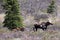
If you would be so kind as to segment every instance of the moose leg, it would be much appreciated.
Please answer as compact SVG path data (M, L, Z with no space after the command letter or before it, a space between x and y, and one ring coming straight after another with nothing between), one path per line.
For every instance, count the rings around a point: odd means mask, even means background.
M44 28L41 29L44 30Z
M46 31L47 27L47 25L45 29Z
M44 29L45 31L47 29L47 25Z
M44 26L43 25L42 30L46 30L47 28L48 27Z
M46 28L47 27L43 25L41 28L43 29L41 30L45 30Z
M37 32L37 27L36 30Z
M43 29L43 31L47 29L43 28L42 31Z
M44 30L46 30L46 28L41 29Z

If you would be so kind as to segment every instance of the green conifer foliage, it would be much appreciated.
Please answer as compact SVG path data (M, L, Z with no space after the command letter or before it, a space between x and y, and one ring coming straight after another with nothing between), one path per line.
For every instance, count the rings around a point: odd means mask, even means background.
M55 8L55 4L54 0L52 0L51 4L49 5L47 9L47 13L53 14Z
M21 15L20 14L19 10L20 8L19 7L18 0L4 0L3 10L4 8L6 10L5 15L6 13L5 19L3 23L4 23L4 27L8 27L9 29L13 29L19 27L23 27L23 20Z

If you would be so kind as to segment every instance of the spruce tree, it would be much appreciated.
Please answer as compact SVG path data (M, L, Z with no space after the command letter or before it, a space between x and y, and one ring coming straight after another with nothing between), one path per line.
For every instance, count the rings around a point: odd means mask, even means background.
M53 13L55 10L55 2L56 1L52 0L51 4L49 5L47 9L47 13L52 14L53 14Z
M47 13L49 13L49 16L52 21L52 22L56 22L56 15L57 17L56 9L55 0L52 0L50 4L47 9Z
M22 17L20 13L19 7L18 0L4 0L3 10L4 8L6 10L5 14L6 14L4 22L3 21L4 27L8 27L10 29L14 29L18 27L19 28L23 27L23 21Z

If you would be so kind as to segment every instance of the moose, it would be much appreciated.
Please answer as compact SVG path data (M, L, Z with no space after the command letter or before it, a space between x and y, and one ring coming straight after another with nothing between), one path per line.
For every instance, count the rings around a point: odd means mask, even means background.
M48 21L47 22L43 22L40 24L34 24L33 30L36 31L38 30L36 29L40 29L45 30L47 29L47 26L52 25L54 25Z

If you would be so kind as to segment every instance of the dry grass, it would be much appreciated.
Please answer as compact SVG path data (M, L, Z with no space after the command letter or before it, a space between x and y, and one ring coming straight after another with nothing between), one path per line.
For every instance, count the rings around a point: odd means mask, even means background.
M27 30L26 28L24 32L18 31L17 32L11 31L6 28L1 27L2 26L2 22L0 22L1 24L0 25L1 29L0 27L0 40L60 40L60 30L57 29L60 28L59 22L60 21L56 22L57 23L52 26L49 26L47 30L45 31L44 31L40 29L36 32L34 32L31 28L33 27L30 25L29 24L28 29L26 26ZM4 17L4 16L1 15L0 18L2 19L0 21L2 21ZM56 28L55 30L53 29Z

